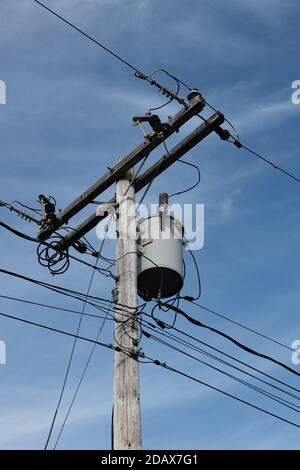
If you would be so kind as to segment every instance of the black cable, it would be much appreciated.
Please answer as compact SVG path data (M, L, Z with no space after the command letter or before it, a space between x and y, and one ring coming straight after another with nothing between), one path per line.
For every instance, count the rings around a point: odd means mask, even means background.
M62 434L70 414L82 383L90 363L96 347L97 343L95 342L92 346L92 347L85 365L81 375L69 406L62 424L58 435L54 445L53 450L55 450L56 449L60 438ZM104 327L105 323L108 318L110 307L105 317L102 322L97 335L96 337L96 341L98 341Z
M273 169L278 170L285 175L297 182L300 183L300 178L297 177L291 173L287 171L270 160L253 150L248 147L247 147L238 140L234 139L234 142L228 141L239 148L242 148L247 151L251 154L257 157L266 163L270 165Z
M235 127L230 120L225 117L225 122L227 122L232 129L235 135L233 137L229 132L229 136L234 140L232 141L225 139L226 140L234 145L238 148L242 148L271 166L274 169L279 171L290 178L299 183L300 183L300 178L291 173L284 169L265 157L241 143L239 135ZM187 88L190 92L193 89L184 82L176 77L174 77L177 81ZM213 106L206 100L204 100L206 105L212 109L213 111L217 112L217 109ZM198 114L198 117L205 121L207 120Z
M196 274L198 283L198 294L197 296L193 298L193 301L197 300L201 297L202 291L201 285L201 281L199 269L197 262L193 253L192 250L188 249L189 252L191 256L196 270Z
M46 304L25 299L0 294L0 298L5 298L3 299L11 300L27 304L46 308L75 314L79 315L83 314L79 311L70 309L58 306ZM103 319L106 318L102 316L89 313L84 313L84 317L85 316L98 319ZM111 321L114 321L113 315L111 319Z
M155 335L151 334L150 337L159 343L173 350L174 351L179 352L187 357L191 358L200 363L205 365L210 368L220 373L253 390L288 408L291 409L297 413L300 413L299 406L272 393L240 378L208 363L179 348L172 345L161 339L156 337ZM147 332L147 338L149 335Z
M39 226L41 225L40 221L39 221L29 213L16 208L11 204L16 203L17 203L17 201L13 201L13 203L7 203L4 201L0 200L0 206L5 207L10 211L16 213L17 215L18 216L25 220L29 222L33 222L37 225ZM21 203L19 203L20 205L25 207L27 208L29 208Z
M276 414L262 408L250 402L240 398L228 392L194 377L184 372L174 368L166 364L159 361L154 361L153 364L180 375L202 385L203 385L224 395L233 399L239 402L247 405L270 416L274 417L284 422L300 429L300 425L284 418ZM147 359L151 359L146 356L145 357Z
M57 446L69 416L83 380L93 355L95 348L96 344L94 344L90 352L89 356L78 383L75 392L73 396L66 414L62 424L57 438L54 445L53 450L55 450ZM90 292L93 280L94 280L95 270L93 270L88 287L82 309L80 319L76 333L78 335L80 330L85 310L87 298ZM72 350L70 357L66 374L66 379L64 382L61 397L62 398L66 384L74 354L77 341L75 337ZM96 258L94 267L96 268L99 261L99 257L102 251L103 250L110 224L112 220L112 215L109 221L105 235L100 245L99 254ZM110 310L112 303L111 303L104 319L103 320L97 336L95 341L98 341L101 334ZM58 403L57 411L58 410L61 402L61 399ZM54 423L56 417L57 413L55 414Z
M54 413L50 428L44 449L46 450L50 440L58 413L64 394L72 363L76 347L77 341L77 337L79 333L82 323L84 317L83 316L85 310L87 298L89 295L95 274L95 270L97 266L99 260L99 256L95 259L94 269L90 279L85 297L83 304L80 318L78 324L76 332L76 336L74 339L63 382L57 405ZM70 407L64 420L59 434L54 446L54 450L58 442L60 437L78 392L80 386L86 371L88 364L87 364L72 401ZM106 235L102 241L99 253L101 253L103 246L105 242ZM99 339L100 333L98 334L97 340ZM103 327L105 321L103 319ZM111 223L112 218L111 216L110 221ZM91 356L88 362L90 362ZM101 328L100 332L103 330ZM94 349L92 349L93 354Z
M63 17L53 10L48 7L44 4L38 0L33 0L34 2L38 4L52 14L69 26L78 32L97 45L110 54L115 58L136 72L141 73L143 73L141 71L120 56L104 45L79 28Z
M143 359L146 359L153 364L175 373L185 377L200 384L205 386L233 399L249 406L268 415L276 418L291 425L300 429L300 425L299 425L280 416L255 405L252 403L242 399L225 391L205 382L198 379L192 376L170 366L163 362L154 359L147 356L142 353L139 353L138 356ZM68 332L44 325L38 323L23 319L19 317L7 314L0 312L0 316L7 318L13 319L24 323L68 336L75 337L73 333ZM78 336L77 338L94 344L95 343L99 345L108 349L123 353L135 360L133 356L128 354L126 351L122 351L119 347L114 346L111 344L104 343L87 338L86 337Z
M15 277L19 279L24 280L61 294L81 301L85 300L85 295L84 293L66 288L52 284L37 280L33 278L0 268L0 272L7 275ZM112 302L107 299L95 296L89 295L87 303L95 308L99 308L99 306L96 302L101 302L105 304ZM138 309L123 304L118 302L114 301L117 309L123 308L123 307L134 312L138 312L139 307Z
M186 297L182 297L183 300L187 300L188 301L194 305L208 312L242 328L263 338L266 339L271 342L291 351L295 351L292 348L281 342L262 333L236 321L214 310L196 302L195 302L191 299Z
M45 265L44 262L50 263L51 270L49 271L53 274L56 274L64 272L65 266L60 267L57 272L52 266L61 261L68 263L68 258L74 259L78 262L96 270L101 274L106 275L115 279L115 277L108 269L102 268L96 268L91 264L80 259L69 253L66 254L66 257L60 257L58 253L63 253L57 246L57 251L54 249L58 242L52 242L55 244L45 242L41 242L38 239L25 234L13 228L1 221L0 222L0 226L11 232L19 237L32 242L37 243L41 246L41 250L38 249L38 255L40 260L40 264ZM42 248L44 246L57 252L58 254L55 260L55 252L53 255L49 255L48 260L44 255Z
M171 96L169 100L161 105L153 108L151 108L147 111L150 113L153 111L155 111L163 108L171 103L177 97L178 97L180 90L180 84L176 77L175 77L167 72L166 70L162 69L158 69L147 76L150 78L155 74L159 72L162 72L166 74L170 77L176 82L177 86L176 93L175 91L175 95Z
M259 377L219 357L197 346L192 343L177 336L168 331L163 331L159 329L149 322L142 319L141 326L149 329L152 331L156 331L156 333L169 339L181 345L199 353L215 361L225 365L253 378L258 381L263 383L268 386L277 390L299 401L300 401L300 396L298 396ZM180 330L173 328L175 330L179 332L183 335L189 337L198 342L213 350L218 352L224 356L228 357L239 363L243 364L245 366L258 372L259 373L268 377L277 382L277 379L244 362L239 360L208 344ZM297 391L297 390L287 384L283 382L279 381L281 383L286 386Z
M192 317L179 308L175 307L174 305L170 305L164 302L163 305L170 306L170 309L172 309L180 314L185 317L188 321L197 326L205 328L227 339L237 346L249 353L262 358L270 361L282 367L295 375L300 376L300 373L299 373L290 367L272 357L259 352L241 343L225 333L217 329L207 325Z
M1 226L7 230L11 232L19 237L20 237L26 240L31 241L37 242L37 239L36 239L25 234L13 228L1 221L0 222L0 226Z
M23 203L19 201L15 200L16 201L13 201L9 204L18 204L23 207L34 212L40 216L41 214L41 210L36 208L34 208Z
M278 379L267 373L262 371L256 367L252 366L249 364L213 346L182 330L177 328L174 325L173 330L179 333L184 336L189 338L198 343L205 346L214 351L218 352L224 356L229 358L240 364L245 366L252 370L253 370L264 376L269 378L278 383L285 386L290 389L300 393L300 389L298 389ZM151 315L150 315L143 311L143 315L151 319ZM156 326L147 322L152 328L156 328ZM289 394L297 399L299 397L294 394ZM164 325L157 325L161 328ZM160 320L161 323L165 323L163 322ZM290 392L285 392L288 393Z
M177 162L179 162L194 168L196 169L198 174L196 183L195 183L187 189L179 191L180 192L172 193L170 196L169 194L169 199L172 197L176 196L189 192L198 186L201 180L201 173L199 167L196 165L186 161L187 160L178 159ZM165 147L166 149L166 144Z
M135 72L135 76L140 79L145 80L151 85L156 87L159 91L167 96L172 96L174 100L181 104L185 104L185 101L177 96L174 92L161 85L154 80L150 77L146 75L141 71L133 65L116 53L106 46L95 39L91 36L57 13L38 0L32 0L38 4L50 13L78 32L108 53L125 65L130 68Z

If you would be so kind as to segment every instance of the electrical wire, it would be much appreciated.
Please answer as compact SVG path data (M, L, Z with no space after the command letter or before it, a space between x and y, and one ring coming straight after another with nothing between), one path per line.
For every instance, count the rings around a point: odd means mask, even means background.
M86 373L93 356L97 343L95 342L92 346L92 347L87 360L84 368L81 375L71 401L64 419L62 424L58 435L54 445L53 450L56 450L58 444L62 434L65 427L70 414L76 399L80 388L84 379ZM97 340L98 342L102 332L109 314L110 309L112 304L109 307L108 311L101 324L96 338L96 342Z
M295 399L300 402L300 396L290 392L278 386L251 373L246 370L231 363L203 349L188 341L173 334L169 331L163 331L151 323L143 319L141 322L141 328L146 328L156 332L156 333L189 349L216 361L242 373L250 377ZM197 342L221 354L232 359L236 362L241 364L277 382L277 379L246 363L208 344L180 330L173 328L181 334L192 339ZM283 382L279 381L281 383L285 386L299 392L299 390ZM162 329L162 326L158 327Z
M140 252L131 251L122 255L118 258L112 262L110 264L108 268L109 269L119 261L123 258L131 254L136 254L144 258L152 264L157 268L159 269L161 274L161 278L159 287L158 292L158 296L159 298L159 293L163 291L162 290L164 283L164 276L163 269L156 263L151 259L145 255ZM139 290L138 292L142 297L142 294Z
M156 359L154 359L140 352L137 359L130 355L125 351L123 351L117 346L93 340L89 338L78 336L78 339L92 343L114 351L121 352L132 358L134 360L138 360L138 358L146 359L150 363L163 368L169 371L184 377L199 384L219 392L220 393L261 412L300 429L300 425L292 421L286 419L276 414L254 404L248 401L242 399L221 389L199 379L180 370L168 365L166 362L162 362ZM0 311L0 316L18 321L34 326L71 337L77 337L72 333L68 332L34 322L12 315L6 314Z
M56 239L49 243L45 242L41 242L36 238L30 236L19 231L0 221L0 226L11 232L17 236L31 242L38 243L40 247L37 252L39 261L42 266L47 266L52 274L62 274L67 268L65 267L70 265L69 264L68 258L73 259L80 263L92 268L100 273L112 278L115 279L115 277L108 269L95 267L95 266L91 264L72 255L68 251L67 253L59 250L59 246ZM55 270L54 265L59 262L61 262L64 264ZM44 245L48 250L48 251L45 255L43 248ZM54 252L50 254L49 250L51 250ZM63 255L59 256L61 252ZM62 236L59 237L63 238Z
M48 445L51 438L54 427L59 410L65 391L73 360L77 343L77 337L79 334L82 323L84 316L83 316L87 302L87 298L89 295L91 289L95 274L95 270L99 261L99 256L95 259L94 269L91 275L86 294L83 304L80 317L76 331L76 335L74 339L66 370L61 390L56 408L54 413L44 449L47 450ZM58 442L60 436L63 430L67 418L65 418L61 430L54 447L55 448ZM105 242L106 235L101 242L101 246L99 252L101 253L103 247ZM109 224L113 218L111 216ZM103 320L103 325L104 327L105 320ZM72 402L71 406L70 411L73 404ZM67 413L67 417L70 415ZM106 232L107 235L108 228Z
M0 294L0 298L2 298L8 300L12 300L18 302L27 304L46 308L75 314L80 315L82 314L82 312L77 310L70 309L59 306L46 304L25 299ZM106 317L89 313L84 313L84 317L85 316L98 319L103 319ZM111 321L115 321L112 315ZM104 308L103 311L105 311Z
M170 77L176 82L177 86L176 93L175 91L175 96L171 96L171 97L168 101L161 105L157 107L151 108L147 111L150 113L153 111L155 111L163 108L168 105L179 95L180 91L180 84L176 77L175 77L167 72L166 70L162 69L158 69L147 76L150 78L154 75L159 72L163 72L164 73Z
M285 369L296 376L300 376L300 373L299 373L290 367L274 358L265 354L259 352L241 343L232 337L221 331L217 329L207 325L192 317L185 312L181 309L174 306L175 305L170 305L166 303L161 303L164 305L169 306L172 310L176 311L188 320L188 321L197 326L205 328L223 337L242 349L249 353L261 358L265 359L274 363Z
M184 190L178 191L180 192L172 193L170 196L169 194L169 199L175 196L177 196L191 191L198 186L201 180L201 174L200 170L198 166L187 161L186 160L178 159L177 162L179 162L189 166L195 168L198 174L197 177L197 181L193 185L188 188ZM165 148L167 148L166 145L165 143Z
M172 96L174 100L181 104L185 104L185 101L179 97L172 91L157 82L149 76L144 74L144 73L125 59L103 44L91 36L62 16L47 6L39 0L32 0L53 15L88 39L101 48L106 52L125 65L131 69L135 72L135 77L147 81L150 85L154 86L162 93L167 96Z
M194 299L193 301L197 300L201 297L202 291L200 273L199 268L197 262L193 253L192 250L191 251L188 247L188 252L189 252L193 261L195 267L198 284L198 292L197 296L192 299Z
M250 407L282 421L295 427L300 429L300 425L296 423L286 419L276 414L254 404L237 396L225 391L225 390L221 389L195 377L180 370L170 366L166 364L156 360L157 361L150 361L154 364L176 374L180 375L188 379L206 387L216 391L239 402L244 404ZM143 356L147 359L152 359L145 356Z
M134 71L136 77L140 78L147 81L152 85L156 86L159 90L166 94L167 89L159 84L148 75L146 75L133 65L109 48L92 37L50 8L38 0L32 0L35 2L69 26L100 47L115 58ZM235 134L234 141L233 143L240 148L243 148L272 166L274 169L278 170L295 181L300 183L300 179L294 175L275 164L271 161L247 147L241 144L238 134L230 121L225 116L225 121L231 126ZM193 89L184 82L163 69L159 69L166 73L176 81L178 85L181 83L191 91ZM178 93L171 92L171 96L181 104L185 104L185 101L177 96ZM211 109L215 110L217 109L205 100L205 102ZM158 107L153 109L159 109Z
M0 200L0 206L5 207L10 211L15 213L20 217L25 220L29 222L33 222L37 225L40 225L40 221L39 221L29 213L21 210L14 207L13 204L14 203L17 203L17 201L12 201L14 202L12 203L8 203L4 201ZM18 204L19 204L27 208L29 208L28 207L18 202ZM32 210L31 207L30 210Z
M174 346L152 334L151 333L150 337L159 343L169 348L174 351L179 352L185 356L191 358L200 363L207 366L207 367L216 371L249 388L253 390L290 409L300 414L299 406L272 393L240 378L208 363L189 353L179 348ZM149 337L149 334L146 336Z
M233 141L228 141L237 147L242 148L266 163L272 167L273 169L277 170L296 182L300 183L300 178L289 172L276 164L267 158L255 151L246 146L239 141L234 139Z
M60 294L77 300L84 301L93 307L97 309L101 310L101 302L105 306L111 302L111 300L90 295L86 296L86 294L73 290L52 284L47 283L15 272L10 271L0 268L0 272L7 275L15 277L19 279L27 281L45 288ZM135 308L122 304L118 302L114 301L115 307L119 310L123 308L130 309L134 312L138 312L141 307Z
M253 329L252 328L234 320L214 310L196 302L190 299L191 298L182 297L183 300L187 300L187 301L209 313L210 313L231 323L252 333L273 343L291 351L294 351L291 347L269 336L265 335L265 334Z
M197 343L203 345L212 350L244 366L278 383L285 386L291 390L295 391L300 394L300 390L275 377L237 358L229 354L224 351L219 349L200 339L174 326L173 330L190 339L191 339ZM164 328L164 323L161 319L159 324L157 324L160 328ZM298 400L298 396L287 391L285 392L289 394ZM145 316L152 320L151 315L143 312L143 316ZM152 328L156 328L156 326L148 322L146 324Z
M92 347L85 366L83 370L75 391L64 419L62 424L57 438L54 445L53 450L55 450L57 446L73 406L77 396L87 370L93 355L96 346L96 342ZM111 215L109 222L107 226L105 235L101 243L98 255L95 262L95 266L96 268L99 261L101 253L104 247L108 232L113 216ZM108 312L103 320L96 338L97 342L99 339L109 314L112 303L110 303ZM94 279L95 269L92 274L86 295L86 301L91 289L91 287ZM80 329L84 313L85 313L86 302L85 300L82 309L82 314L78 327L77 335ZM74 342L74 350L77 341L75 337ZM70 363L72 360L72 355L70 358Z

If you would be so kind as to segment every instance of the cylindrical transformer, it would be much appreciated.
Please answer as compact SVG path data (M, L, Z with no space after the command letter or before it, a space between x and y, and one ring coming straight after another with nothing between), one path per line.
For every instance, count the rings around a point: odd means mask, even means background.
M183 285L183 238L184 230L182 224L168 213L168 208L167 204L161 204L159 208L158 214L142 220L139 222L138 229L140 237L140 241L138 263L138 292L141 297L146 300L170 297L177 294L181 289Z

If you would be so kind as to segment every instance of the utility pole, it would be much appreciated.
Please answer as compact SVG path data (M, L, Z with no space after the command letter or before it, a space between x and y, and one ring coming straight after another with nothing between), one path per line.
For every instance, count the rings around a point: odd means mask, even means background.
M139 379L139 366L136 356L138 349L138 337L136 312L137 304L137 251L136 230L135 191L130 182L132 178L131 172L127 172L117 183L116 197L117 207L117 234L116 249L117 299L118 303L115 310L115 336L116 346L121 348L124 352L115 351L114 398L113 437L113 444L114 450L142 449Z
M140 145L123 158L112 168L65 208L61 213L55 214L50 200L41 195L41 202L45 204L45 214L37 236L42 242L47 241L52 234L66 223L111 186L116 183L116 196L111 197L107 204L116 204L117 210L116 270L117 278L115 301L115 338L116 344L114 370L114 388L113 449L119 450L142 449L141 422L138 355L139 341L137 317L137 257L135 193L145 187L177 161L181 157L212 133L216 133L224 140L231 135L220 127L224 121L224 117L220 112L216 112L169 150L157 161L132 181L132 169L170 136L175 133L194 116L198 115L205 106L205 102L199 93L194 93L185 106L166 123L162 123L157 115L160 127L149 134L144 135L145 139ZM61 253L73 246L75 249L78 241L108 215L108 211L92 214L77 227L66 235L62 236L59 245L55 242L54 249Z

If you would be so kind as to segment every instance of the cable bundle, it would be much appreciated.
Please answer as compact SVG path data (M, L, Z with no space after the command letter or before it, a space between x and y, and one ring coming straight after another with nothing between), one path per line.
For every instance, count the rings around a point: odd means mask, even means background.
M68 249L64 250L64 251L60 249L59 241L61 240L61 236L51 236L46 247L44 243L40 243L37 248L38 261L40 265L48 267L48 268L52 275L62 274L66 272L69 267L70 263Z

